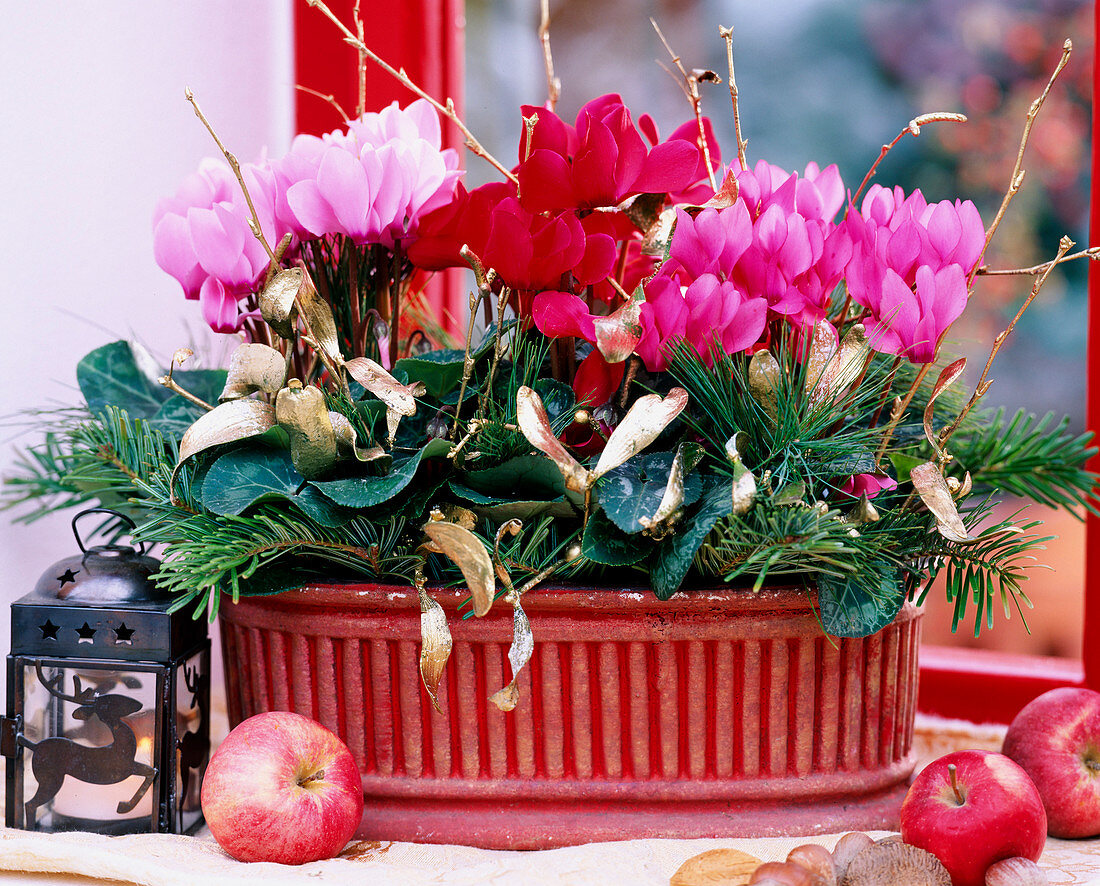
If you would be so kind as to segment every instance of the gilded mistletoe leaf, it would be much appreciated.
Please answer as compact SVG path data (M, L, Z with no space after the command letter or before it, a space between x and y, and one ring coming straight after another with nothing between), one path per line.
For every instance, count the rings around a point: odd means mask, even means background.
M946 539L960 543L971 543L977 540L969 535L958 512L949 487L939 467L934 463L929 462L913 468L910 472L910 479L922 500L936 518L938 531Z
M639 397L610 436L591 476L592 481L623 463L649 446L660 434L684 409L688 402L688 394L683 388L673 388L664 399L655 393Z
M421 633L422 645L420 657L420 670L423 683L437 712L443 714L437 695L439 683L452 649L452 638L446 620L445 614L438 602L429 597L423 588L418 588L421 610Z
M279 351L267 345L256 343L244 343L239 346L232 355L225 385L219 399L222 402L241 398L256 392L276 393L284 386L286 373L286 360Z
M530 624L517 596L514 603L514 634L512 643L509 649L508 658L512 673L512 679L508 684L490 697L490 701L501 710L506 712L514 710L519 700L518 677L524 666L529 662L534 650L534 641Z
M517 396L517 421L521 431L529 443L552 460L558 468L568 488L577 492L582 492L587 488L589 481L589 473L565 448L554 432L542 400L534 390L526 386L519 388Z
M483 616L489 612L495 595L495 581L492 561L486 548L474 533L457 524L442 521L428 522L423 528L433 543L460 568L472 597L475 616Z
M337 457L337 447L336 436L323 393L313 385L303 387L297 379L291 379L290 384L279 392L276 399L275 416L278 423L289 435L293 462L296 469L307 479L319 478L332 467Z

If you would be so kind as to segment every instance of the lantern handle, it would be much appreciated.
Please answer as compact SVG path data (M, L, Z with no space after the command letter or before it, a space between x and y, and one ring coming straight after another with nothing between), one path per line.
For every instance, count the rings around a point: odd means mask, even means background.
M131 530L136 530L137 526L133 520L125 515L110 508L97 507L84 510L75 515L71 523L73 534L82 553L86 555L88 552L77 528L77 523L81 518L94 513L101 513L110 515L128 525ZM137 540L140 547L138 555L143 557L146 553L146 546L143 541Z

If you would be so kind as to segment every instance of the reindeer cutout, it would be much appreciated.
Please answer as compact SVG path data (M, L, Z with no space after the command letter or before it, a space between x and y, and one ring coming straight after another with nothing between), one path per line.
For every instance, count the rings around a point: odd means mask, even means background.
M81 688L80 676L73 675L74 693L68 696L61 690L64 678L60 673L54 680L46 680L39 663L36 667L39 680L52 697L79 705L71 714L77 720L87 720L94 716L111 732L112 742L107 746L89 747L63 737L52 737L33 743L20 734L17 738L19 744L33 752L31 763L33 773L38 785L35 795L25 803L26 826L34 830L36 810L56 796L67 776L91 784L105 785L119 783L133 775L143 776L144 780L130 801L118 803L117 813L121 815L132 811L151 786L157 774L156 769L136 761L137 741L134 732L121 718L141 711L142 703L127 696L97 693L93 688Z
M210 748L208 729L209 674L200 674L198 667L192 669L184 666L184 679L186 688L192 695L191 708L198 708L199 714L198 732L186 731L178 741L180 777L179 805L180 831L184 830L182 814L188 797L192 770L201 771L207 761Z

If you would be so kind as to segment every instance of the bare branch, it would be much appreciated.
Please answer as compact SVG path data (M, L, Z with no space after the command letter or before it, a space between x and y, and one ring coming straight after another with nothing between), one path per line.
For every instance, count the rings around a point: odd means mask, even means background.
M333 94L324 94L316 90L297 84L295 88L300 91L314 96L330 104L340 116L342 121L348 121L351 119L336 99Z
M235 156L226 148L201 110L191 90L188 87L185 91L185 97L191 104L197 116L207 129L233 171L245 197L251 216L249 226L257 240L262 244L272 263L277 265L279 261L263 234L259 219L253 202L243 178L239 162Z
M448 98L445 103L441 103L426 92L408 77L404 69L396 69L379 57L336 16L323 0L306 0L308 5L316 8L330 20L345 35L345 42L357 49L368 59L388 73L408 89L427 101L449 120L457 126L464 136L466 145L473 153L492 165L511 182L518 184L518 178L490 154L486 150L473 135L455 111L453 100Z
M1040 96L1029 107L1016 160L1008 188L994 219L986 233L984 245L969 279L972 281L978 267L981 263L992 239L1012 200L1021 187L1025 173L1022 167L1023 158L1035 120L1055 81L1068 62L1072 51L1072 42L1067 38L1063 45L1063 50L1059 61Z
M733 111L734 128L738 149L738 159L742 169L747 169L746 150L746 144L742 135L739 113L739 94L735 79L732 43L733 29L719 26L719 35L725 40L727 47L728 73L728 82Z
M549 0L541 0L541 21L538 31L538 35L542 46L547 83L548 95L547 103L549 110L553 111L560 96L561 82L555 75L549 35L550 21Z

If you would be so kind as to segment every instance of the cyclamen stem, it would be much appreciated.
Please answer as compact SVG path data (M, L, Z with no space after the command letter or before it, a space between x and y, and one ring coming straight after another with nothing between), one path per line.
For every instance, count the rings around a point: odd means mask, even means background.
M1068 62L1072 51L1072 41L1065 39L1062 55L1056 67L1039 97L1029 107L1013 172L1010 178L1010 183L995 217L986 233L984 245L968 281L972 281L980 266L991 241L1012 200L1021 187L1025 173L1022 167L1023 158L1035 120L1056 79Z
M490 154L485 149L473 135L455 111L453 102L449 97L444 105L426 92L407 76L404 70L394 68L378 56L335 15L323 0L306 0L308 5L316 8L330 20L345 36L345 41L413 92L430 103L442 114L456 125L464 136L466 145L473 153L492 165L512 183L518 185L518 178Z
M880 444L875 456L876 465L880 465L893 434L902 417L927 374L935 362L935 357L927 363L923 364L908 391L897 405L892 409L890 421L883 433Z

